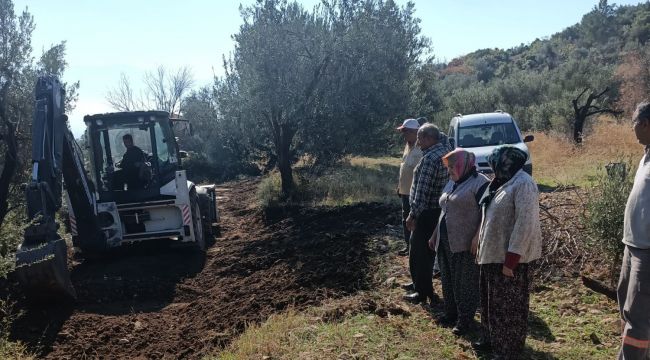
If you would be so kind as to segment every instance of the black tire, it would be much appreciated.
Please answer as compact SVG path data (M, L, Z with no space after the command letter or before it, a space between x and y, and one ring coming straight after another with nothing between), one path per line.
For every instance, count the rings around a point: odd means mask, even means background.
M197 193L193 192L190 195L190 202L192 214L192 224L194 232L195 240L195 247L202 251L206 251L206 245L204 229L201 214L200 206L199 205Z

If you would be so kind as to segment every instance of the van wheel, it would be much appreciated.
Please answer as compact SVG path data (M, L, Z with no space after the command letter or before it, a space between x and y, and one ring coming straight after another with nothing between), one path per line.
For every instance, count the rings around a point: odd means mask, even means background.
M190 204L192 212L192 224L194 232L195 243L195 247L202 251L206 251L206 246L203 226L199 203L198 202L198 197L196 193L192 191L190 198Z

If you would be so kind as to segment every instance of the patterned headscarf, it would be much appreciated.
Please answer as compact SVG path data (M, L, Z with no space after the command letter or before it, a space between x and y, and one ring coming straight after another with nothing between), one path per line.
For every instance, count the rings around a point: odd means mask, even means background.
M455 172L459 177L459 179L464 179L475 171L475 154L460 148L450 152L442 158L443 164L449 168L453 168Z
M494 149L491 155L488 156L487 160L490 166L493 170L495 174L495 178L490 183L488 187L483 193L480 198L479 205L485 208L489 206L500 186L507 182L524 166L528 156L525 152L511 145L504 145Z
M495 180L502 184L510 180L519 170L523 168L528 157L526 153L520 149L516 147L508 145L504 145L494 149L491 155L489 155L487 159L490 166L495 174Z

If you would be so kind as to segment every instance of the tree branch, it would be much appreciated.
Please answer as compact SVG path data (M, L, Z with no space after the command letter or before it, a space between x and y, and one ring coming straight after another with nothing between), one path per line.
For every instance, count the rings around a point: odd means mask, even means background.
M594 99L600 98L602 96L607 92L609 91L609 87L606 87L603 91L594 97Z

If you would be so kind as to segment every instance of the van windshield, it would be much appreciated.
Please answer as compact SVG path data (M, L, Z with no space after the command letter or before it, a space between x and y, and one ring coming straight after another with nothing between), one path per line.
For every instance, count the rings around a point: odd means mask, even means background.
M467 148L519 143L521 141L517 131L513 123L498 123L496 124L488 124L472 126L460 127L458 129L458 147Z

